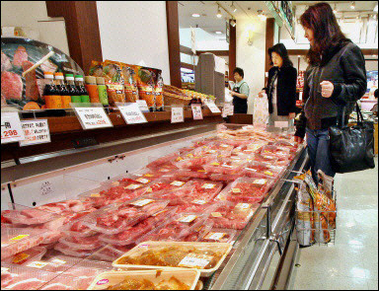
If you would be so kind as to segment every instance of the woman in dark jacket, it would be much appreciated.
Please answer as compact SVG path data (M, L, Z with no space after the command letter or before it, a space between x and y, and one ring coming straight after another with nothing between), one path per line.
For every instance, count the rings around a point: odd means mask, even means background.
M295 135L295 141L302 142L306 133L307 137L307 145L313 177L317 184L317 172L320 168L326 175L335 176L331 163L329 145L329 127L336 125L343 113L347 116L352 112L355 102L364 95L367 85L364 55L358 47L343 35L330 5L326 3L319 3L308 8L301 17L300 21L305 31L305 36L310 42L311 47L307 55L309 65L305 73L303 97L305 101L305 105L300 116Z
M287 50L281 42L268 49L268 52L273 66L269 71L267 87L262 90L259 94L259 97L264 97L263 93L267 94L269 105L269 111L270 115L269 120L269 125L274 125L275 121L287 121L295 117L296 105L296 90L297 72L289 58Z

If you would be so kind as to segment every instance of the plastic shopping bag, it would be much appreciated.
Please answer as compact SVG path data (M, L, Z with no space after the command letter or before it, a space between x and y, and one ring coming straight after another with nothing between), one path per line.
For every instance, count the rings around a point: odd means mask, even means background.
M254 106L254 110L253 115L254 125L261 124L261 125L265 125L267 124L269 115L268 110L268 99L266 94L265 93L263 97L258 97L258 95L255 99Z

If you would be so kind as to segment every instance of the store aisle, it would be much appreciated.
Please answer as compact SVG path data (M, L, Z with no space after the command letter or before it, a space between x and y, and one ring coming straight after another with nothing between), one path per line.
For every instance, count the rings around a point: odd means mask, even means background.
M338 209L336 243L331 246L315 246L300 250L299 267L295 267L289 288L297 290L305 289L312 290L378 290L378 168L367 171L336 176L337 204ZM375 163L378 167L378 157Z

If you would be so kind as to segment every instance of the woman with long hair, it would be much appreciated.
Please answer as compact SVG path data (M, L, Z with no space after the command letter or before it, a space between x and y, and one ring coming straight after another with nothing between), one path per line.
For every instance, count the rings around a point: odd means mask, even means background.
M343 114L346 122L356 103L365 93L367 85L365 63L364 57L359 47L346 38L341 31L331 7L326 3L318 3L308 8L300 18L300 22L305 31L305 37L310 41L310 49L307 55L309 65L305 73L303 94L305 105L300 116L295 135L295 140L301 143L306 134L307 145L313 177L317 184L317 171L320 169L329 176L335 176L331 163L329 145L329 127L334 126L341 121Z
M296 104L296 92L297 70L293 67L293 63L289 58L286 47L281 43L279 43L268 49L268 53L273 66L269 71L267 86L259 93L259 97L264 97L263 93L267 94L269 106L269 125L274 125L276 121L288 121L295 118Z

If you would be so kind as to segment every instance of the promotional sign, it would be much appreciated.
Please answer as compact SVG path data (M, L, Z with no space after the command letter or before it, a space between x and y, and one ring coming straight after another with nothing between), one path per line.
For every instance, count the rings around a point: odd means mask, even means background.
M75 107L74 109L80 121L82 126L84 130L109 127L113 127L113 125L103 109L103 107Z
M21 124L24 134L25 139L24 140L19 142L20 147L21 146L27 146L36 144L47 143L51 142L50 134L49 129L48 120L44 119L44 120L37 119L39 120L34 120L22 121Z
M203 120L202 108L200 104L191 104L191 107L193 116L193 120Z
M171 110L171 123L177 123L184 122L184 114L183 107L172 107Z
M130 103L130 104L123 106L118 106L119 109L124 119L127 124L134 124L147 123L147 121L144 115L141 111L137 103Z
M20 141L24 139L24 133L21 126L21 123L18 112L2 112L1 115L1 144Z
M222 117L233 116L234 112L234 106L230 103L224 103L222 114Z
M219 109L213 101L208 101L210 102L206 102L206 104L209 109L212 113L221 113L220 109Z
M143 112L150 112L146 102L146 100L136 100L137 105L138 103L139 109Z

